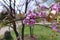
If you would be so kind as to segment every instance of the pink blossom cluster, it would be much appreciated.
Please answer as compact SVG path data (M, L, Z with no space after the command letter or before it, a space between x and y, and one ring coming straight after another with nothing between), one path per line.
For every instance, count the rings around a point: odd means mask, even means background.
M36 13L37 17L43 17L41 18L46 17L46 13L48 13L46 11L42 11L38 13Z
M44 18L46 15L45 16L46 12L44 11L43 13L43 11L39 13L34 13L30 10L28 13L27 15L26 13L26 17L23 21L24 24L32 26L36 23L36 20L34 20L38 17L43 18L43 25L45 20Z
M60 11L60 2L59 2L55 4L53 4L51 5L49 10L53 11L51 12L54 13L55 15L58 14ZM60 32L60 30L58 30L58 26L59 27L57 23L58 22L54 22L54 21L50 23L52 24L48 26L52 28L52 30L59 32Z
M23 23L28 25L33 26L36 22L37 21L33 18L36 18L36 14L31 11L30 10L28 14L26 14L26 17L23 21Z
M55 4L52 4L49 9L49 11L50 9L53 14L58 14L58 13L60 9L60 2L59 2Z
M44 10L48 7L42 6L41 8L43 11L35 13L34 13L30 10L29 10L27 15L26 13L26 17L23 21L24 24L28 25L33 26L36 22L35 18L38 17L42 18L40 17L44 18L42 17L46 17L47 12L45 11ZM58 14L58 13L60 9L60 1L59 3L53 4L50 6L49 11L53 14L55 15ZM56 28L55 26L51 25L53 29ZM44 20L46 18L42 19ZM47 11L48 11L48 10L47 9ZM45 21L46 21L47 20L45 20ZM43 24L44 24L44 23L43 22Z
M53 21L52 23L51 21L51 24L49 26L52 30L57 32L60 33L60 30L58 29L59 27L58 23Z
M53 29L51 30L58 31L57 27L58 28L57 22L55 21L51 22L52 23L48 26L51 28Z

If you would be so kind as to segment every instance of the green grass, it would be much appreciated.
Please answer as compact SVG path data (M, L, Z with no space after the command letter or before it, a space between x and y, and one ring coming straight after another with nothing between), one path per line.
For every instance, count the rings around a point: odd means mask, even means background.
M34 25L34 36L35 34L38 39L39 40L60 40L60 38L59 33L55 32L48 27L46 27L39 25ZM27 26L25 26L25 30L24 34L27 35L29 35L30 34L29 29L29 27ZM11 31L11 34L14 40L16 40L16 37L14 31ZM21 25L18 29L18 30L21 35Z

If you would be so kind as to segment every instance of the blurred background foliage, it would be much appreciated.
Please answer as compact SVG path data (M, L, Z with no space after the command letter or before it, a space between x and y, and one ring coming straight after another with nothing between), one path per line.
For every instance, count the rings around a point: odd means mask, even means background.
M60 0L55 0L56 2L60 2Z

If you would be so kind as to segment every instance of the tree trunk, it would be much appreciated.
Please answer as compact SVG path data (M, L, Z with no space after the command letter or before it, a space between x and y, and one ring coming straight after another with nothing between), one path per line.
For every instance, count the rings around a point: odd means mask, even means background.
M11 4L12 0L8 0L10 1L10 15L11 15L13 22L12 21L13 29L17 38L17 40L21 40L20 39L19 37L18 39L19 35L16 28L16 24L14 20L13 19L15 19L16 14L15 11L15 0L14 1L14 10L12 10L12 4L11 6L12 2ZM13 14L14 14L14 15L13 16Z
M23 22L23 19L22 22L22 40L24 40L24 32L25 26ZM25 12L26 14L28 5L28 0L26 0Z
M22 40L24 40L24 32L25 26L22 21Z
M33 37L33 27L30 26L30 37Z
M18 39L19 35L17 31L16 26L15 20L12 24L13 24L13 29L16 35L17 39L17 40L21 39L19 37Z

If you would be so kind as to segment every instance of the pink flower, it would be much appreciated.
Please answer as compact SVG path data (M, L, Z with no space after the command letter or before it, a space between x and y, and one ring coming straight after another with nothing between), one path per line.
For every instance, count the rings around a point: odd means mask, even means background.
M37 22L33 19L31 19L29 23L30 26L32 26Z
M36 14L35 14L32 12L30 10L26 17L23 21L23 23L27 25L32 26L35 24L36 20L33 18L36 18Z
M33 19L24 19L23 22L24 24L32 26L37 22Z
M24 24L28 25L29 23L29 19L24 19L23 22Z
M54 22L50 22L52 23L48 26L51 28L53 29L51 30L58 31L57 26L58 28L57 22L53 21Z
M36 14L38 18L39 17L46 17L46 11L42 11L42 12Z
M60 13L60 2L59 3L58 1L57 6Z
M53 4L51 5L49 10L53 10L57 13L54 14L58 14L60 6L60 3L55 3L57 4Z
M41 10L43 10L43 11L47 9L47 7L45 6L40 6Z
M36 18L36 14L32 13L31 13L27 15L29 16L27 17L30 17L32 20L32 18Z
M37 17L41 17L41 13L36 13Z
M52 30L57 31L59 30L55 27L53 27Z

